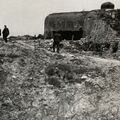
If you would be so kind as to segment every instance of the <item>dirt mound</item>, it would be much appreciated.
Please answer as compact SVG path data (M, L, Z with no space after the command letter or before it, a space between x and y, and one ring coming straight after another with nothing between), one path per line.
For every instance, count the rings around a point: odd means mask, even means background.
M90 119L94 120L99 119L120 119L120 105L120 98L119 94L120 86L120 73L119 75L120 67L120 61L112 59L104 59L99 57L87 55L87 53L79 51L75 45L68 42L69 41L64 41L65 43L59 54L53 53L51 47L52 41L45 40L37 41L34 44L28 41L23 43L19 42L6 44L2 43L0 51L1 55L0 68L0 116L2 120L15 120L13 119L22 120L41 120L52 120L50 119L59 120L79 120L86 120ZM69 49L71 45L73 49Z
M35 105L36 105L37 109L39 109L39 113L37 113L37 119L41 118L42 119L61 119L68 120L75 119L73 120L82 119L86 119L84 120L90 119L95 120L100 118L103 119L108 119L112 118L114 119L118 119L120 118L119 103L119 79L120 61L116 60L105 59L97 57L83 55L81 52L72 53L74 52L70 52L76 48L74 46L73 49L62 49L60 54L53 53L52 54L51 49L45 50L43 46L41 46L36 50L37 58L37 66L40 66L40 67L35 70L37 74L39 69L40 71L37 80L42 79L40 80L45 81L45 82L42 89L41 95L43 100L40 105L39 99L41 99L41 97L38 97ZM48 42L50 44L47 44L51 46L50 41L44 41L44 43L41 40L41 44L45 44L45 46ZM63 47L65 48L70 45L66 40L66 45ZM44 111L40 109L42 106L45 111L43 116L43 114L40 114ZM41 66L44 66L42 68L44 69L41 69ZM43 77L41 79L41 76L45 76Z

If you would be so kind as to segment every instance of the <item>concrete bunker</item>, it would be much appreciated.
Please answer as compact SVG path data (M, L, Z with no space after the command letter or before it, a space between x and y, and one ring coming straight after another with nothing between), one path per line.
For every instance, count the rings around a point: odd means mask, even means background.
M84 26L84 21L85 17L88 12L86 11L82 12L74 12L60 13L56 13L48 15L45 20L45 24L44 33L45 39L48 39L53 38L54 33L57 32L61 34L63 39L70 40L77 40L81 39L84 35L84 29L83 24Z
M71 40L78 40L82 38L83 36L83 29L81 27L80 30L76 31L56 31L62 35L62 39ZM57 32L55 31L53 31L53 34Z

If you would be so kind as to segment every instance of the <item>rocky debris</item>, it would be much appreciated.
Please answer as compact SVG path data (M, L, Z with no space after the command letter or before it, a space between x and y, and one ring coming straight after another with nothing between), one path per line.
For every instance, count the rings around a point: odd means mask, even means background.
M44 80L47 87L44 88L45 89L47 88L47 93L51 92L53 94L47 96L44 100L45 105L44 109L46 110L46 115L45 112L43 117L40 113L39 118L44 119L62 119L66 120L75 119L75 120L80 119L86 119L84 120L91 119L95 120L98 119L107 119L109 118L118 119L120 118L119 113L119 101L117 97L118 96L113 95L113 98L118 101L115 103L112 102L115 100L111 101L111 96L107 97L109 99L106 104L104 101L106 97L114 91L115 92L119 91L119 81L119 76L118 69L119 71L120 62L116 60L104 59L99 58L91 56L88 56L84 55L79 51L75 53L71 52L72 50L76 49L75 43L75 44L67 41L66 42L64 40L63 44L65 42L63 49L62 48L60 54L53 53L44 49L44 47L40 47L36 50L38 55L39 56L43 55L44 61L46 61L46 63L44 63L44 69L42 74L46 75L45 76ZM112 74L108 72L112 67L115 71ZM65 48L69 47L69 51ZM41 64L41 62L39 62L39 67ZM47 41L44 41L45 45ZM114 74L116 74L116 76L112 75ZM102 106L105 104L105 107ZM71 46L72 48L71 50L70 48ZM111 79L112 76L114 77ZM39 58L41 57L36 57ZM56 112L54 111L57 110Z
M27 41L21 44L17 43L11 44L12 43L3 44L0 50L0 55L1 60L0 67L0 76L2 76L0 80L0 118L3 120L38 120L75 120L85 120L90 119L94 120L101 119L120 119L120 115L119 106L120 102L119 99L120 77L119 73L120 69L120 61L111 59L105 59L98 57L94 56L90 56L90 53L78 50L76 46L77 42L71 43L67 41L63 41L63 45L64 45L59 54L57 53L53 53L50 47L53 40L37 41L33 44L31 41ZM65 48L72 45L72 49L67 49ZM33 46L26 48L26 44ZM75 50L76 48L77 52L71 52ZM35 50L32 49L34 44ZM11 58L11 52L13 56ZM13 53L10 51L14 51Z
M32 62L33 58L33 52L31 49L27 49L24 47L20 47L22 46L17 43L9 43L5 44L1 42L0 57L1 61L2 61L0 65L1 70L0 71L0 108L0 118L4 120L6 120L11 119L9 120L17 119L21 119L17 117L22 113L22 110L26 108L24 107L30 106L28 101L25 102L24 96L25 94L23 87L26 83L27 86L31 85L26 81L29 80L31 78L30 71L31 73L34 64Z

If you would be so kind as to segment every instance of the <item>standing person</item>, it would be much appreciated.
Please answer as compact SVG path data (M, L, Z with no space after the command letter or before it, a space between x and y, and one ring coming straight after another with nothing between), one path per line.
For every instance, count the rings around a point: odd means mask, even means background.
M3 38L7 44L7 38L9 34L9 30L5 24L4 27L4 28L2 32L3 36Z
M1 35L1 28L0 30L0 37Z
M59 53L60 41L61 43L62 37L60 33L55 33L53 36L53 52L55 52L55 48L57 48L57 52Z

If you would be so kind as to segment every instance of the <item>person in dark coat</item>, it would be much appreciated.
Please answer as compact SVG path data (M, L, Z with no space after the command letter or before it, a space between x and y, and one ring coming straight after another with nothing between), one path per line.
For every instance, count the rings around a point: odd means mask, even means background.
M54 33L53 38L53 52L55 52L55 48L57 48L57 52L59 53L60 43L62 39L62 37L60 33Z
M1 28L0 30L0 37L1 35Z
M9 34L9 30L5 24L4 27L4 28L2 32L3 36L3 38L7 44L7 38Z

